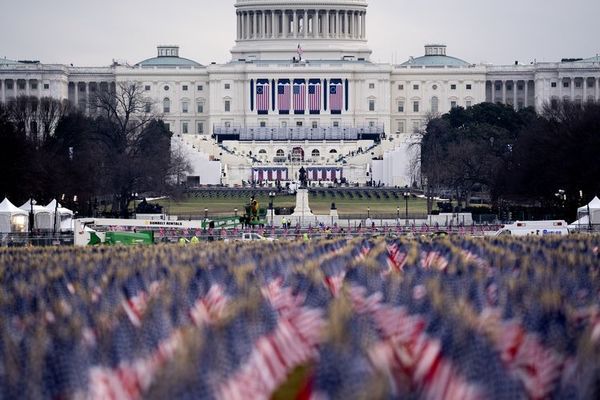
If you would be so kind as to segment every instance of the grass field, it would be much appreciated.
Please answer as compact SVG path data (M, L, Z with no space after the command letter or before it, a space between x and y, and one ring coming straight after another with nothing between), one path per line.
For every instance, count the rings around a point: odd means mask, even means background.
M310 196L310 201L312 212L318 214L328 214L331 207L331 203L335 202L339 215L366 215L369 207L371 215L375 216L379 214L396 214L399 206L401 217L405 212L405 203L404 199L397 200L393 199L342 199L329 196ZM208 209L208 215L233 215L237 207L239 213L243 213L244 205L250 199L236 198L189 198L179 201L163 200L159 203L164 207L166 212L172 215L188 216L186 215L199 216L204 215L204 210ZM408 203L409 214L425 214L427 210L425 199L411 198ZM295 196L284 195L286 196L277 196L274 200L274 208L295 208ZM261 208L267 208L269 203L268 197L259 197L258 200Z

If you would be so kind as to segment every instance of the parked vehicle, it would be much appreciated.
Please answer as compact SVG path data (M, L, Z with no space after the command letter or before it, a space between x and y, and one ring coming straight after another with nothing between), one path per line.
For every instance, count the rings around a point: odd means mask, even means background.
M496 234L496 236L526 236L531 235L535 236L552 235L568 235L569 233L567 221L562 220L551 220L547 221L518 221L512 224L503 226Z

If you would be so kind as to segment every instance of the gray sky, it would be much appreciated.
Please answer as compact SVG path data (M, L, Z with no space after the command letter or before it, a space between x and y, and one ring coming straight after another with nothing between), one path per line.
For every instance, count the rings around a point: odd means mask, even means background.
M109 65L112 59L125 60L134 63L156 55L156 44L177 44L181 46L180 55L204 63L229 61L235 33L234 0L0 0L2 11L0 18L0 56L15 59L33 59L48 63L61 63L88 66ZM440 0L369 0L367 33L373 53L372 60L381 62L404 61L411 56L422 56L424 43L439 42L448 44L448 54L476 63L512 64L516 59L523 63L534 61L556 61L566 57L590 57L600 53L600 1L595 0Z

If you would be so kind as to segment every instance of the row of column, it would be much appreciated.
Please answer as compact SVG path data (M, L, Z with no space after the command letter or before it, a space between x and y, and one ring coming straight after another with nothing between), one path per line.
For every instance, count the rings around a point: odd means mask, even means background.
M573 102L576 98L576 89L580 92L583 103L589 100L600 101L600 78L592 77L590 78L582 77L561 78L557 83L556 88L551 92L558 93L559 100L565 97L569 97ZM506 104L508 99L508 83L512 83L512 101L513 106L517 107L519 98L519 83L523 82L523 91L524 101L523 106L527 107L535 104L529 104L529 83L534 81L526 80L503 80L495 81L489 81L491 89L489 101L495 102L497 97L497 92L500 91L501 99L502 104ZM565 94L564 82L569 82L568 90ZM576 88L576 81L581 82L581 88ZM500 82L500 89L495 88L498 82ZM535 96L536 90L535 83L533 88ZM552 96L548 96L548 101Z
M32 95L38 95L42 88L39 86L43 83L37 80L25 79L0 79L0 100L5 104L8 97L16 97L19 95L31 96ZM24 82L25 83L24 88L19 88L19 85ZM37 86L33 87L34 82Z
M350 10L298 10L260 11L241 11L237 13L237 40L289 38L327 38L354 39L364 40L366 36L366 12Z

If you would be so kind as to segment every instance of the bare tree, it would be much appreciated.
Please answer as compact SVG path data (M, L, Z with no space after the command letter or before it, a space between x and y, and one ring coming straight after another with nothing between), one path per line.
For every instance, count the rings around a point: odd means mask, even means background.
M52 135L53 135L60 120L70 112L70 106L68 100L61 101L48 97L44 97L40 99L38 115L39 123L42 133L42 140L45 141Z

